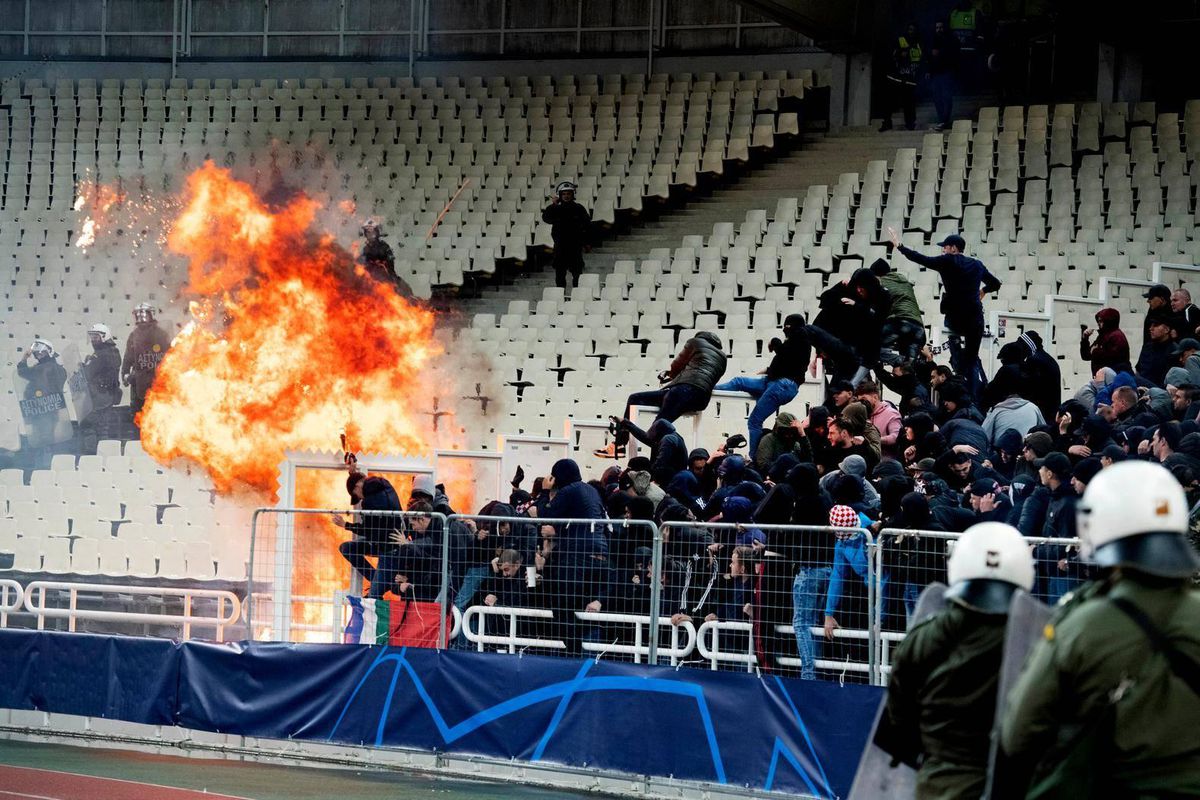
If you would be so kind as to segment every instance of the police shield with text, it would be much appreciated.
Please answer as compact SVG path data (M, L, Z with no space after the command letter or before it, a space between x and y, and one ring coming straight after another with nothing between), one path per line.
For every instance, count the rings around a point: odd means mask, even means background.
M136 415L142 408L147 392L153 383L157 370L171 343L171 337L160 327L155 318L155 309L150 303L142 303L134 308L135 328L128 338L121 368L122 382L130 387L130 405L132 413Z
M21 417L24 427L24 445L30 453L36 468L47 468L56 445L72 440L74 433L68 412L64 390L67 374L52 344L45 339L36 339L26 351L19 352L14 379Z

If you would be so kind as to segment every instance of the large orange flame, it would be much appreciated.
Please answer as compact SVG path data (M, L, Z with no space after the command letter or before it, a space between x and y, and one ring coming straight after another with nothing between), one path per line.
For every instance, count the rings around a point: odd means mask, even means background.
M371 278L330 236L312 230L318 203L300 193L278 208L268 206L250 187L209 162L188 177L183 207L169 234L168 248L189 260L188 294L195 319L176 339L162 363L139 420L144 449L163 464L183 457L206 468L219 492L227 492L242 484L272 495L285 450L328 450L336 448L340 431L345 431L351 446L378 452L413 455L429 453L435 444L419 409L433 393L420 374L442 350L433 334L435 314Z

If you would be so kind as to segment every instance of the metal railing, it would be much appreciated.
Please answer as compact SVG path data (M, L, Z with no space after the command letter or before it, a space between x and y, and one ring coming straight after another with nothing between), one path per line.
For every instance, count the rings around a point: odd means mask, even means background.
M24 601L24 588L17 582L10 579L0 579L0 627L7 627L8 621L8 614L22 608Z
M23 592L23 607L37 618L37 630L44 630L45 619L67 619L69 632L75 632L77 620L89 620L120 623L138 623L160 625L178 625L182 626L181 639L190 640L192 626L215 628L216 640L223 641L224 628L239 622L242 612L242 602L232 591L181 587L119 586L44 580L28 583ZM181 600L182 613L154 613L104 609L79 609L80 593L99 595L117 594ZM215 614L196 613L194 605L195 600L215 600ZM47 596L67 594L67 607L48 605Z
M411 582L425 581L417 593L443 609L439 640L474 649L617 658L638 663L680 665L700 658L709 669L797 669L806 678L849 676L883 685L921 588L944 579L956 532L810 526L646 521L398 512L340 512L305 509L260 509L254 516L246 616L256 639L341 641L346 597L361 591L335 541L325 539L319 548L303 543L301 517L326 518L335 513L394 517L400 531L411 517L429 516L441 535L420 577L405 576ZM1028 537L1038 570L1033 595L1051 601L1087 578L1087 567L1077 559L1078 540ZM323 592L292 591L295 572L334 575ZM286 611L307 604L319 609L308 622L285 622ZM447 640L444 620L454 620Z

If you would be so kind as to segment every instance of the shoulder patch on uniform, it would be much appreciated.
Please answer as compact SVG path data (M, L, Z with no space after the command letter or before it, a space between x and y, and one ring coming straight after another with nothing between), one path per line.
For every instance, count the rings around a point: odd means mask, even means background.
M1043 636L1046 641L1053 641L1055 637L1055 626L1051 623L1047 623L1043 629Z

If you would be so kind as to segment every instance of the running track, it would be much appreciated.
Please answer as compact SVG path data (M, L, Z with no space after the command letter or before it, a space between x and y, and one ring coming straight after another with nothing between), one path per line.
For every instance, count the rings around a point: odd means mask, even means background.
M153 784L23 767L0 766L0 800L247 800L234 796L167 787Z

